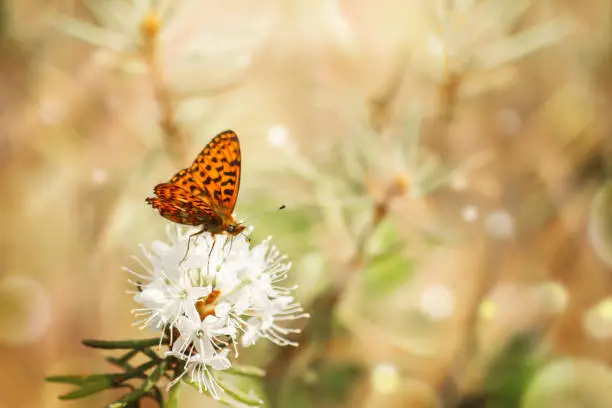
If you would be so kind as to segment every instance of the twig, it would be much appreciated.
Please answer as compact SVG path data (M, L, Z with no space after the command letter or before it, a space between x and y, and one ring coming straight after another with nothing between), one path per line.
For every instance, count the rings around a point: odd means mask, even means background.
M313 355L319 355L327 342L331 332L332 312L339 300L345 285L346 279L338 279L325 291L318 295L312 302L312 318L307 327L301 332L297 341L301 346L297 348L285 347L276 355L268 365L266 371L267 380L266 384L268 397L271 406L280 406L281 386L288 370L301 352L307 350L306 345L312 343L320 349ZM367 241L373 234L387 215L389 211L389 206L393 199L403 194L407 186L406 179L397 176L388 187L382 199L376 202L372 210L372 219L368 226L357 239L354 254L347 260L347 274L351 275L359 271L363 266ZM372 99L370 117L370 124L375 133L381 134L390 116L390 109L397 96L402 85L407 61L405 53L400 53L397 67L386 90L378 97ZM317 329L323 334L323 338L315 339ZM326 330L320 330L323 326Z
M151 9L141 24L141 31L144 43L142 49L143 57L147 65L153 88L155 98L159 106L161 113L159 124L163 132L165 144L167 150L178 165L184 164L185 154L184 148L185 144L184 137L175 121L174 104L170 93L165 84L161 67L158 60L158 41L161 24L160 18L156 10Z
M459 380L468 368L479 350L478 335L478 322L480 307L483 301L490 292L498 280L498 269L494 263L501 250L500 246L495 244L485 250L488 255L480 272L480 277L475 284L475 293L469 308L465 324L466 332L458 349L453 365L441 384L439 393L442 406L446 408L458 407L463 398L460 388Z
M403 48L398 57L398 62L393 72L390 80L386 88L379 96L372 98L370 105L370 124L373 130L377 133L381 133L385 126L389 120L391 106L396 99L403 84L405 73L409 58L406 48Z

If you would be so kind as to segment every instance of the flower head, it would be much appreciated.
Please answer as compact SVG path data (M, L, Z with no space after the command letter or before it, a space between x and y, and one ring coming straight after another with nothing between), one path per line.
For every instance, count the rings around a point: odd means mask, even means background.
M300 330L281 326L281 321L309 317L294 299L292 293L295 288L280 285L286 278L291 265L271 242L270 238L253 247L243 235L233 237L202 235L197 238L192 238L188 253L185 258L190 233L170 224L168 230L169 243L154 242L150 251L142 247L146 263L136 258L145 273L139 273L126 268L135 278L138 291L134 292L134 300L142 306L132 311L138 319L135 324L141 327L161 331L160 342L169 337L170 349L167 354L184 362L185 370L175 382L187 374L201 391L205 390L218 400L220 389L214 372L225 370L231 367L229 356L231 348L237 358L239 345L246 347L253 345L261 338L265 338L279 345L298 345L286 337Z

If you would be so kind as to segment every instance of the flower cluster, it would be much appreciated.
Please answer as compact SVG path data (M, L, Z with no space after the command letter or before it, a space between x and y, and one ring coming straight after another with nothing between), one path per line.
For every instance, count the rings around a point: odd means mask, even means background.
M253 247L245 236L240 235L235 237L217 236L215 241L208 233L192 239L188 235L194 231L184 231L170 224L168 229L169 243L154 242L151 251L141 247L149 265L136 258L147 273L139 273L125 268L137 278L133 283L138 286L133 299L143 307L132 310L139 326L161 331L161 340L170 337L170 351L166 354L184 361L185 370L174 382L189 374L192 382L218 400L221 388L215 374L231 367L230 352L237 358L239 346L246 347L253 345L262 337L282 346L297 344L287 339L287 335L300 331L278 325L282 321L309 317L291 295L295 287L286 288L278 284L285 279L291 265L270 242L270 238Z

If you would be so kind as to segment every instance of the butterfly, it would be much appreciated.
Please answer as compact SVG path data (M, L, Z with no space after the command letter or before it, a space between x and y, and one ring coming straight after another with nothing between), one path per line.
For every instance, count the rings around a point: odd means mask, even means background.
M215 136L203 149L190 167L180 170L167 182L159 184L154 187L155 197L149 197L144 201L159 211L160 215L173 222L184 225L199 226L201 230L191 235L188 242L187 253L190 239L205 232L209 232L214 239L217 234L226 234L232 236L240 234L246 227L242 224L237 222L232 215L236 203L240 185L241 161L240 143L237 134L229 129Z

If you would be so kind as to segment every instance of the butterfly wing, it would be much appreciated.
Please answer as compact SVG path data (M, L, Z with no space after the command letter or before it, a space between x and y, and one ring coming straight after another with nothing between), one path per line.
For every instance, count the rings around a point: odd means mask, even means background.
M227 130L218 134L207 144L189 169L182 175L180 171L175 177L179 177L181 183L187 178L186 186L199 196L207 198L215 209L227 217L231 217L236 203L240 185L241 155L239 140L237 134L231 130Z
M168 184L174 185L181 188L193 196L210 202L210 196L207 190L200 185L196 182L193 176L193 169L195 165L195 161L191 167L183 169L177 172L170 180Z
M163 183L156 186L154 190L157 197L147 198L146 202L150 204L159 211L162 216L174 222L189 225L219 225L221 221L217 213L213 209L208 202L193 195L188 191L170 183Z

